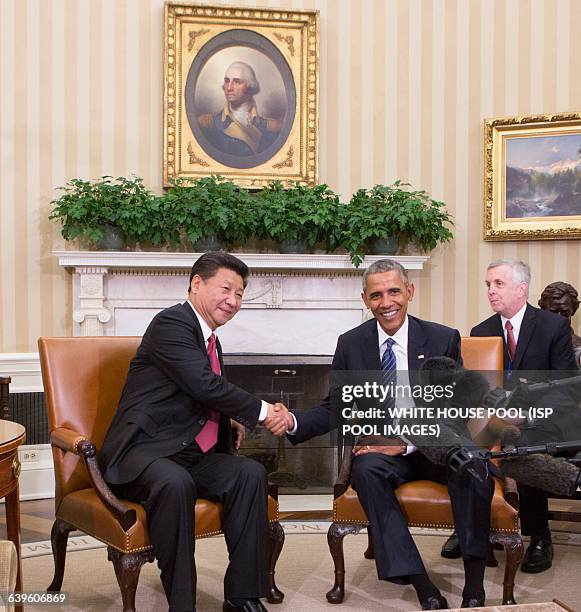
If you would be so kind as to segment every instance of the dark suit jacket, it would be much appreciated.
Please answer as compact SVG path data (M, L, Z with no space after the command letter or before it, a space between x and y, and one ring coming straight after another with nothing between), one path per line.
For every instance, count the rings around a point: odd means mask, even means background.
M460 336L458 331L442 325L422 320L408 315L409 324L408 333L408 367L411 379L413 371L417 371L427 358L437 356L447 356L461 364L460 347ZM337 372L346 371L380 371L379 341L376 318L374 318L343 334L339 338L332 364L332 370ZM330 394L321 405L302 413L295 413L297 424L297 434L289 436L289 440L295 444L326 433L337 426Z
M527 304L518 338L514 363L511 369L518 370L530 381L538 381L565 376L572 376L578 373L573 350L569 323L567 319L557 314L542 310ZM531 405L552 407L557 413L548 422L539 421L538 439L532 438L527 442L537 444L544 442L578 438L581 433L581 424L576 406L575 393L571 388L545 392L537 396L527 398ZM504 369L508 370L509 358L500 315L495 314L471 329L471 336L498 336L503 338L504 356ZM506 386L510 387L518 381L518 377L513 376ZM534 430L529 432L531 437L535 435ZM551 374L550 371L562 371L558 373Z
M99 455L99 460L106 481L115 485L132 481L155 459L173 455L193 441L208 419L208 407L221 412L218 450L226 452L231 445L229 417L248 427L255 427L260 413L261 400L227 381L224 376L216 376L211 368L199 322L190 304L186 302L166 309L156 315L146 330L141 344L131 364L118 409L109 428ZM224 372L221 348L217 342L221 367Z
M577 369L572 346L570 326L566 318L551 312L539 309L527 304L518 339L515 358L513 365L513 370L568 370L572 372ZM504 368L508 370L509 358L500 315L495 314L477 325L471 331L470 336L499 336L503 338L504 354Z

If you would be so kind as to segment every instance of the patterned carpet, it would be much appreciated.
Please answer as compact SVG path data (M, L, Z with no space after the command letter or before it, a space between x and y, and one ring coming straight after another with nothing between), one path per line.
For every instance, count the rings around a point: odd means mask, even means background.
M418 610L414 589L377 581L373 562L362 558L368 538L363 534L345 537L346 579L347 598L340 607L326 603L325 593L332 585L332 564L326 541L328 523L284 522L287 539L277 567L277 584L286 595L282 605L266 605L273 612L333 610L339 612L369 611L396 612ZM113 569L102 544L86 535L71 538L63 588L67 595L66 607L51 606L51 610L88 611L121 610L121 599ZM578 573L581 566L581 535L558 532L555 536L555 563L552 569L539 575L517 574L515 593L519 612L562 610L549 603L556 598L573 610L581 609L581 600ZM223 537L198 541L196 554L198 573L198 611L203 612L220 612L222 600L222 580L227 558ZM434 581L446 596L451 606L460 606L463 575L461 562L442 559L438 554L446 533L417 529L415 539ZM44 590L52 578L53 567L49 541L23 545L23 569L26 590ZM158 612L167 608L156 564L147 564L142 570L135 605L140 612ZM492 607L501 603L504 553L498 552L500 567L486 569L487 604Z

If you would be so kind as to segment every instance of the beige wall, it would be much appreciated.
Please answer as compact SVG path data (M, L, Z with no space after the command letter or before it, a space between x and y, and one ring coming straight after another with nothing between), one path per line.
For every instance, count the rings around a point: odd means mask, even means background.
M423 273L414 275L418 290L413 313L458 327L463 333L489 313L481 278L490 258L513 255L529 261L533 269L532 303L546 283L563 279L580 288L579 241L484 243L481 238L482 206L482 117L581 109L581 2L570 0L278 0L255 2L238 0L237 5L320 9L321 17L320 180L346 196L360 187L401 178L445 201L456 218L455 242L436 251ZM33 351L39 334L70 334L71 298L68 275L59 269L51 252L64 246L58 230L46 221L55 187L74 177L138 174L149 187L161 189L162 63L163 1L157 0L0 0L0 352Z

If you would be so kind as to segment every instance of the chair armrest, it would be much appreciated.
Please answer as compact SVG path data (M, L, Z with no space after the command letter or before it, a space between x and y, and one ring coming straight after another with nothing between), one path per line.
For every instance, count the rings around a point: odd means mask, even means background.
M343 448L343 458L337 479L334 485L334 498L336 499L342 495L347 489L349 487L353 457L352 450L352 445L345 445Z
M78 446L80 442L87 440L87 437L77 432L67 428L62 427L54 430L51 434L51 445L57 447L66 452L71 452L75 454L79 454L79 450Z
M66 452L71 452L82 458L88 473L92 486L100 500L113 515L124 531L128 531L137 521L136 511L128 507L119 500L110 489L104 480L97 461L97 454L95 445L85 436L75 431L65 428L57 428L51 434L51 445L61 449Z

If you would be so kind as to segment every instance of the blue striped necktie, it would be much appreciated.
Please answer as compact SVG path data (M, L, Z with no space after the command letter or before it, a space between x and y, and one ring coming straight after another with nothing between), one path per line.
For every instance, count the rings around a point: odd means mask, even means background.
M395 387L397 380L397 376L396 357L392 346L396 343L392 338L388 338L384 343L386 347L381 359L382 379L383 384L387 386L393 383L394 387ZM385 408L391 408L395 407L395 389L393 389L393 393L389 393L386 398L384 405Z

